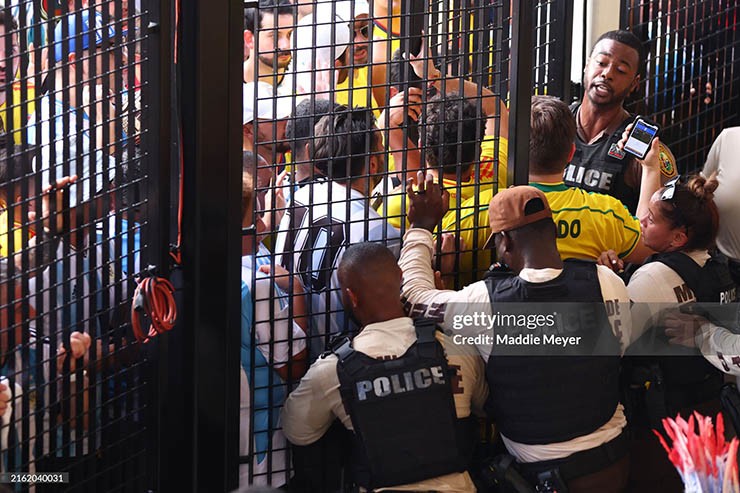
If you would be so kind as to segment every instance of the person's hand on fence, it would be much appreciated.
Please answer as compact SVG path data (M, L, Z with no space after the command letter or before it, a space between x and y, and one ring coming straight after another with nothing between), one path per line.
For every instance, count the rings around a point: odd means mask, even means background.
M409 57L409 61L416 74L419 78L428 82L432 82L441 78L442 74L440 70L435 67L433 61L433 56L431 48L428 44L428 38L422 30L421 34L422 38L420 53L416 55L412 54ZM405 52L402 56L406 56Z
M409 119L418 123L422 110L422 90L414 87L409 87L407 91L403 91L398 93L390 100L388 110L388 124L390 129L401 127L406 123L405 117L407 114Z
M412 228L422 228L432 232L442 219L449 208L449 193L441 188L439 184L434 182L434 177L430 174L425 175L421 170L417 174L418 189L414 191L414 186L409 179L407 186L407 193L409 202L407 218L410 223Z
M265 231L272 232L274 227L280 224L286 209L286 202L284 193L285 181L289 171L286 169L278 175L273 184L271 179L270 188L266 191L265 202L265 214L263 219L265 228Z
M56 182L45 187L42 192L42 214L41 218L44 231L56 234L64 232L68 230L70 225L64 223L64 209L69 207L69 204L65 204L66 200L66 192L69 186L77 181L77 175L61 177ZM29 215L29 220L34 221L37 216L32 211ZM50 219L53 213L55 216L55 220Z
M57 353L57 370L59 374L63 373L63 369L65 360L69 354L71 358L69 362L69 368L70 374L76 370L76 361L80 358L84 358L83 363L86 366L88 362L89 349L92 341L90 336L86 333L75 331L70 334L69 347L69 353L62 343L60 344Z
M12 398L12 393L8 384L8 379L4 379L0 384L0 416L4 416L8 408L9 403Z

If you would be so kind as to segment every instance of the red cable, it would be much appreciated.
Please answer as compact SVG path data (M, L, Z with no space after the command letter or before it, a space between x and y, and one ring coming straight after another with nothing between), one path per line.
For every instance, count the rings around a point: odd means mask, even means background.
M180 128L180 147L179 152L180 156L179 163L179 176L178 180L179 182L178 205L177 228L177 244L170 250L170 255L177 265L182 265L181 247L182 243L182 225L183 207L184 185L183 181L184 163L182 144L182 131Z
M177 313L176 303L173 296L174 288L167 279L151 276L137 280L138 285L135 291L131 311L131 317L134 335L139 342L146 343L149 339L172 329L175 324ZM144 334L141 325L141 310L151 321L147 335Z

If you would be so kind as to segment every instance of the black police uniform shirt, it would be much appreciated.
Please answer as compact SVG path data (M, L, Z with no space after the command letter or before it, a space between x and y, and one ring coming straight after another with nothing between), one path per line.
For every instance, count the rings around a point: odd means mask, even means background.
M577 187L592 192L604 193L620 200L634 215L639 201L639 173L632 170L633 176L629 176L633 166L638 166L633 155L619 149L618 144L626 127L634 120L635 115L631 114L622 120L611 135L604 133L599 139L591 143L585 143L577 134L575 143L576 149L573 158L564 171L564 181L567 186ZM661 143L660 162L661 173L666 179L676 175L675 159L670 150ZM580 103L575 103L569 107L577 120Z

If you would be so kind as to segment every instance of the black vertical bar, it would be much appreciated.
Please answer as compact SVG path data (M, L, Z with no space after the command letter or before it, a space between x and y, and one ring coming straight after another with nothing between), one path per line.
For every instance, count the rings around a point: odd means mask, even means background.
M551 51L550 64L551 77L555 82L557 91L550 94L559 95L564 102L570 103L572 96L570 76L572 58L573 26L573 14L574 8L572 0L555 0L554 32L551 37L554 41L553 50Z
M192 435L184 437L190 441L177 445L192 452L184 464L178 463L178 471L192 470L191 481L181 491L226 491L236 488L238 483L240 302L239 289L240 262L241 130L242 84L241 61L243 52L241 4L224 0L181 2L183 30L182 57L182 108L184 173L183 236L186 240L182 244L184 293L182 337L185 353L193 356L189 367L193 380L184 379L186 392L190 390L191 405L181 411L187 415L192 413Z
M512 26L513 25L510 73L511 83L511 102L509 128L509 147L507 180L509 185L519 185L528 183L528 170L530 123L532 75L532 42L533 2L526 0L512 0L513 7Z
M143 260L147 259L164 270L168 264L169 225L173 223L169 199L171 195L172 137L173 79L174 9L172 0L160 0L142 6L141 32L137 37L144 37L142 48L142 79L148 82L142 86L142 101L159 103L148 110L142 109L142 172L146 174L144 196L148 202L145 206L146 216L142 237L149 239L140 253L141 267L145 265ZM147 434L147 446L149 458L147 465L148 484L160 490L160 479L178 477L172 471L173 464L167 456L169 445L180 431L176 429L180 421L169 422L166 412L171 403L168 376L169 337L162 337L157 343L156 361L151 364L147 376L151 379L144 396L148 403L147 420L156 432ZM164 480L161 490L170 480Z

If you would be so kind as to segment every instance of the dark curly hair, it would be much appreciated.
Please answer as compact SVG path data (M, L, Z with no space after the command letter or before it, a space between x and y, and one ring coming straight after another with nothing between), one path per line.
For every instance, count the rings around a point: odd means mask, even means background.
M485 118L475 104L456 93L449 93L445 95L437 94L429 101L424 122L419 126L421 143L425 150L425 159L428 166L433 167L441 167L444 174L455 174L457 170L466 171L480 158L480 144L485 132Z

